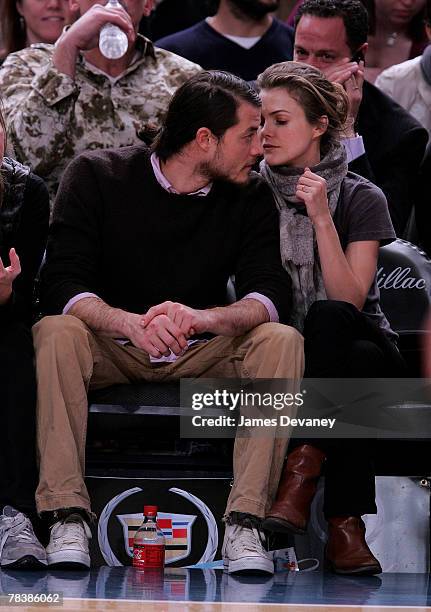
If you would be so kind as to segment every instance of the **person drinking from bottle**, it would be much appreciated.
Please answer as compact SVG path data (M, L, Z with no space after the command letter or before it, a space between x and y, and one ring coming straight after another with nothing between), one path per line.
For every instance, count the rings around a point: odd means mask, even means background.
M154 47L152 42L138 33L138 26L142 17L149 15L153 6L153 0L121 0L121 6L113 7L104 2L105 7L95 0L69 0L70 7L80 15L73 25L66 27L56 45L38 44L9 55L0 70L0 88L4 96L6 116L10 130L10 136L18 160L31 166L37 174L46 180L52 200L55 195L62 174L68 162L78 154L88 150L133 145L159 126L171 96L180 85L201 70L200 66L167 51ZM114 25L127 35L128 46L124 55L117 59L110 59L101 54L99 43L101 29L108 24Z

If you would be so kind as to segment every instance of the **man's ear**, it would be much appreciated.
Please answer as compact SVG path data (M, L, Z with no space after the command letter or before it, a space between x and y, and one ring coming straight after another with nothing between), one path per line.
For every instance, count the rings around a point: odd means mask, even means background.
M205 152L209 152L212 146L217 143L217 139L209 128L203 127L198 129L196 133L195 140L197 145Z
M143 15L144 17L148 17L151 13L154 7L154 0L147 0L144 7Z

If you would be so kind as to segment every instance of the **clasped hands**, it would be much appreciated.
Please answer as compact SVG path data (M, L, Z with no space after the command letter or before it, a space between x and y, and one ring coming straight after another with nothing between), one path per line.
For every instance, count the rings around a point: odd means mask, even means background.
M169 356L171 352L178 356L182 354L188 347L188 339L195 335L208 331L211 311L194 309L179 303L167 301L150 308L145 315L130 314L128 336L135 346L144 350L152 357L157 358L164 356Z

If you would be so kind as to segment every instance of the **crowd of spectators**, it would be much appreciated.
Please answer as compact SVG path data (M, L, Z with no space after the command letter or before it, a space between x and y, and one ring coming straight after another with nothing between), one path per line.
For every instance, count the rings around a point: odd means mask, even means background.
M375 82L376 86L397 102L422 124L427 129L429 136L431 132L431 47L427 46L422 54L406 61L393 65L381 72ZM426 8L424 23L427 39L431 41L431 5L428 1Z
M0 127L0 394L5 443L0 451L1 567L89 567L90 524L95 520L84 480L88 391L118 383L173 380L186 376L289 379L298 385L301 378L398 377L405 371L396 336L380 307L376 278L378 248L410 233L416 214L420 244L431 255L431 235L426 186L430 167L431 93L431 0L306 0L291 4L289 24L277 17L281 0L123 0L118 10L92 0L4 0L1 8ZM275 571L265 545L265 531L305 533L317 481L325 465L325 513L329 526L327 558L333 571L343 574L376 574L382 569L366 542L362 514L376 512L372 457L366 444L341 440L325 444L314 441L289 445L287 436L246 437L237 433L233 462L234 479L225 514L226 530L222 553L227 572ZM129 46L123 58L108 60L98 47L100 29L110 22L126 33ZM34 282L46 248L40 279L42 319L33 326ZM38 514L52 528L46 550L34 533ZM234 276L237 302L226 305L226 284Z

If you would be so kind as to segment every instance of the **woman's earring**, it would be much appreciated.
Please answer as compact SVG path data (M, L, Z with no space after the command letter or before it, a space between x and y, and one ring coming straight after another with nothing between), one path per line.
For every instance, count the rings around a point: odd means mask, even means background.
M26 26L25 25L25 21L23 16L20 16L19 20L20 26L23 31L25 31Z

